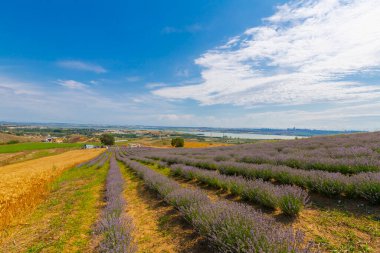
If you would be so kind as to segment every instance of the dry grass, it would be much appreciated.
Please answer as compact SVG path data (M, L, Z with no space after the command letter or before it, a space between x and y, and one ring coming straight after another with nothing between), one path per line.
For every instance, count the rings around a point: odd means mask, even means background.
M41 141L42 138L37 136L20 136L4 133L0 133L0 143L6 143L10 141L14 141L25 142L37 141Z
M53 148L55 149L37 150L29 150L20 152L12 153L6 153L0 154L0 167L3 166L12 164L20 162L24 162L29 160L36 159L48 156L57 155L74 149L76 148Z
M220 143L214 142L207 142L189 141L185 141L185 143L184 147L187 148L204 148L213 147L226 146L230 146L231 144Z
M19 157L24 155L24 152L18 152L14 153L8 153L0 154L0 166L3 166L9 164L9 162L13 160L18 158Z
M9 224L22 212L36 205L48 191L48 183L50 182L65 170L87 160L90 160L99 154L104 150L74 150L57 155L28 161L20 163L0 167L0 229Z

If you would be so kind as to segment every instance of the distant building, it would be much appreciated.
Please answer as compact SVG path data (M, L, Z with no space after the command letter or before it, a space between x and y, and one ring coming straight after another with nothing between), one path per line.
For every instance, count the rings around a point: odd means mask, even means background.
M142 146L139 144L129 144L129 146L128 144L129 148L139 148Z
M95 145L94 145L87 144L83 145L82 149L92 149L96 148Z
M49 137L45 138L44 142L51 143L63 143L63 139L62 138L47 136Z

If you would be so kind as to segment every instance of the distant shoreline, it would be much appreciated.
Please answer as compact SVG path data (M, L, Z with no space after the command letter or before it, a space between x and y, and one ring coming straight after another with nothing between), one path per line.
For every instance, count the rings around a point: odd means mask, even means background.
M60 123L49 123L27 122L13 122L1 121L0 126L10 126L32 128L44 127L55 128L79 128L102 129L112 129L135 130L145 130L168 131L180 132L192 134L211 133L223 133L226 135L257 135L261 137L260 135L287 136L279 139L300 137L298 138L324 135L331 135L353 133L365 132L367 131L347 130L348 131L332 130L304 129L298 128L277 129L267 128L227 128L205 127L184 127L162 126L129 125L118 125L86 124Z

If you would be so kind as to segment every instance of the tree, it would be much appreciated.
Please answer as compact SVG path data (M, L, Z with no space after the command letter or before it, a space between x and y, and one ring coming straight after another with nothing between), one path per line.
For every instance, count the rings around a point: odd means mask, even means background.
M110 134L102 134L100 138L101 143L105 145L113 145L115 141L114 136Z
M182 138L176 137L178 138L173 138L171 141L171 145L174 147L184 147L184 139Z

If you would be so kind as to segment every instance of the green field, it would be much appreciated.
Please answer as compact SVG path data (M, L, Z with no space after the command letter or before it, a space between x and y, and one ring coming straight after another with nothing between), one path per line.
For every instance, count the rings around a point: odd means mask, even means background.
M0 145L0 153L12 153L24 151L29 150L39 150L57 148L71 148L80 147L84 144L80 143L20 143L16 144Z

